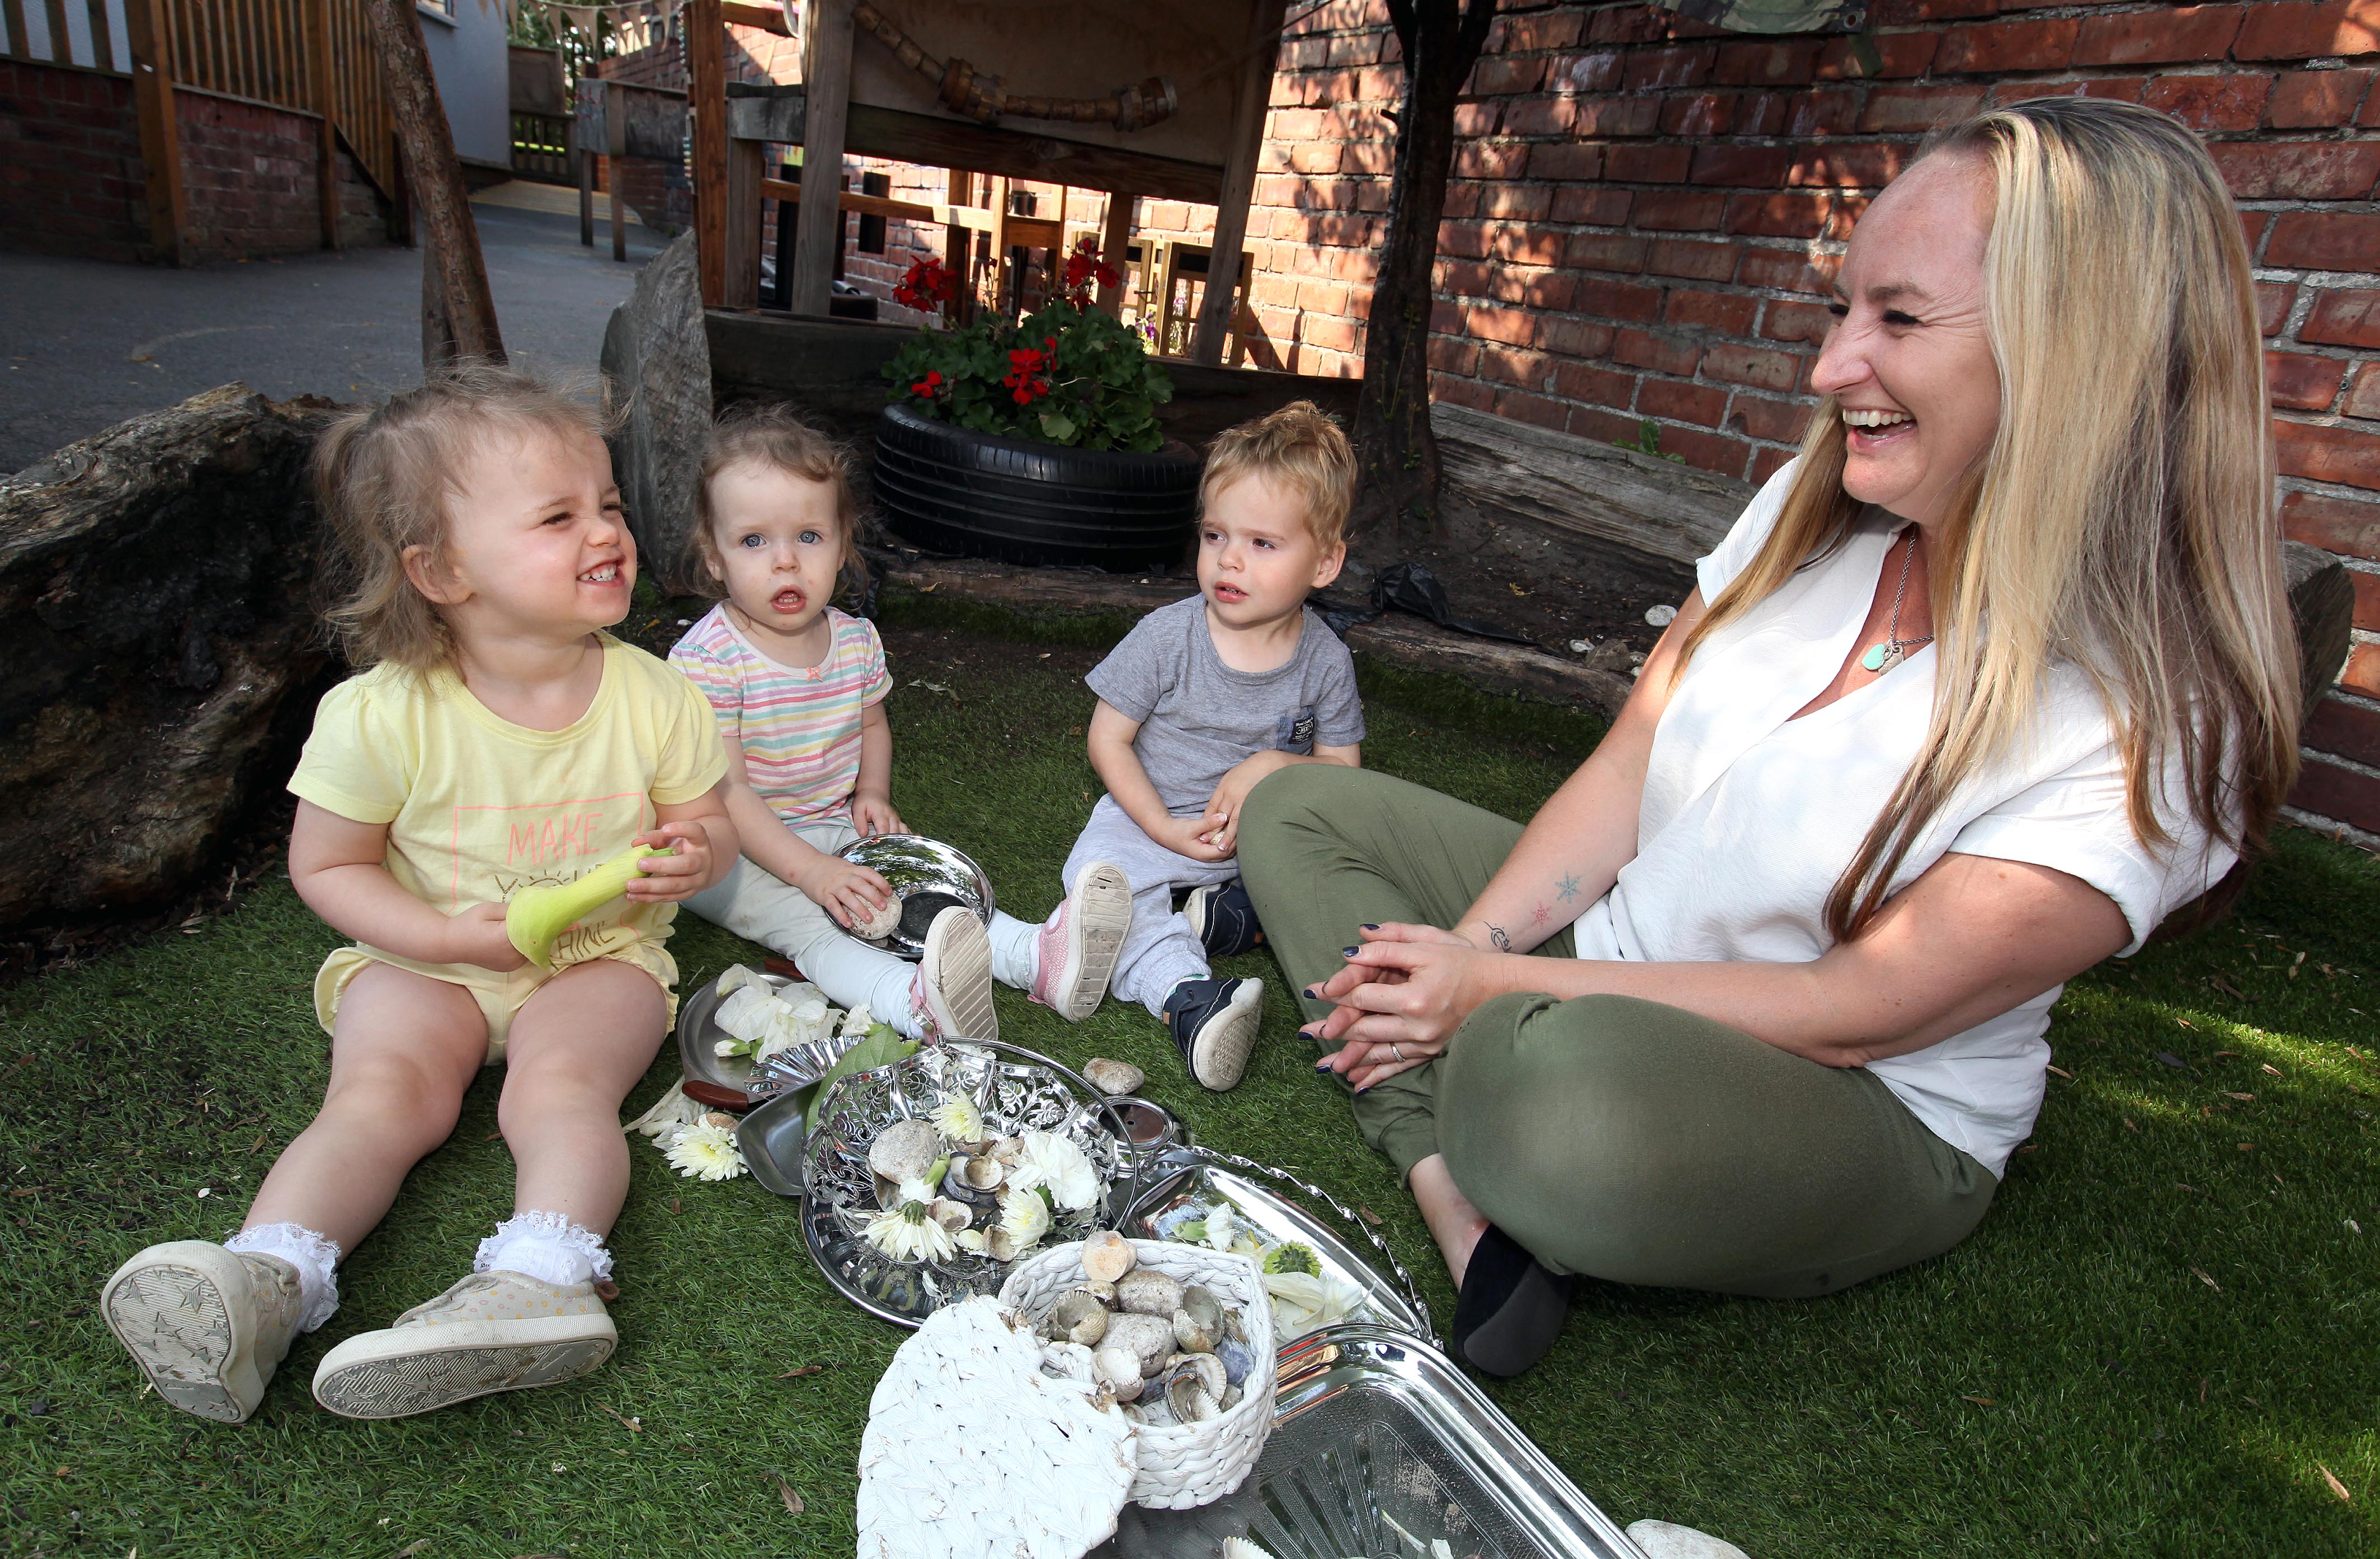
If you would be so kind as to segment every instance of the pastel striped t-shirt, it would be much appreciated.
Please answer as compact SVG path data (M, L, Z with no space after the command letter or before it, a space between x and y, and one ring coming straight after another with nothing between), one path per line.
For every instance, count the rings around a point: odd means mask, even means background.
M832 639L826 654L815 668L788 667L764 655L735 627L723 603L709 612L678 640L668 657L707 697L723 735L739 743L749 781L759 797L788 824L847 816L860 768L862 711L885 698L892 684L874 624L829 606Z

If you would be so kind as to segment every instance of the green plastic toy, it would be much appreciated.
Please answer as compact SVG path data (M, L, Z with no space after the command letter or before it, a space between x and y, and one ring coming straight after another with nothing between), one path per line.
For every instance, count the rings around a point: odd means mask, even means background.
M639 873L638 863L645 857L664 852L645 845L636 845L570 883L526 888L515 894L506 903L505 930L515 948L541 968L551 969L552 945L565 930L621 895Z

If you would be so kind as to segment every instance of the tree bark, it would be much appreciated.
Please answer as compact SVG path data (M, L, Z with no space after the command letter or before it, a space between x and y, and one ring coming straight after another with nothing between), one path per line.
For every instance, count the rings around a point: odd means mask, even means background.
M413 0L370 0L367 9L374 30L405 172L423 231L424 285L423 344L425 371L433 371L463 356L502 363L505 359L465 181L432 73Z
M1456 97L1480 53L1496 9L1492 0L1389 0L1389 10L1402 49L1403 77L1386 232L1368 318L1364 376L1356 414L1358 484L1354 518L1359 527L1385 526L1396 536L1411 522L1425 530L1435 524L1441 471L1429 419L1427 352L1437 240L1451 160Z

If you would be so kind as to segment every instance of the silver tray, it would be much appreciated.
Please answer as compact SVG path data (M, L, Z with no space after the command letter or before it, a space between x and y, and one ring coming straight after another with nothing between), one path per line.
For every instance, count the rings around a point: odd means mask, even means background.
M778 1053L760 1064L747 1056L722 1056L715 1052L716 1042L731 1038L717 1023L716 1015L722 1003L717 985L722 972L681 1003L677 1029L682 1071L686 1078L738 1092L753 1103L819 1081L857 1040L832 1032L824 1038ZM781 974L756 972L759 980L779 993L797 981Z
M1092 1559L1213 1559L1226 1537L1254 1541L1277 1559L1427 1559L1441 1552L1457 1559L1645 1559L1645 1554L1442 1355L1411 1335L1371 1326L1346 1323L1319 1331L1281 1356L1273 1430L1256 1468L1237 1492L1190 1512L1150 1511L1127 1504L1113 1540L1092 1552Z
M990 878L973 859L953 846L919 834L877 834L858 839L837 852L844 859L879 872L901 901L918 892L944 893L965 903L988 928L997 905ZM883 938L857 940L913 961L923 958L923 927L902 926Z
M1030 1127L1068 1137L1083 1148L1102 1181L1104 1194L1087 1210L1056 1213L1040 1248L1080 1239L1096 1228L1120 1227L1135 1179L1137 1158L1115 1112L1084 1078L1048 1056L996 1041L970 1040L927 1046L900 1061L836 1078L818 1112L818 1124L803 1146L800 1219L806 1248L832 1285L866 1311L913 1328L941 1305L977 1294L996 1295L1014 1265L962 1251L947 1261L895 1262L868 1245L860 1233L878 1208L874 1177L866 1151L880 1129L899 1118L927 1116L941 1090L964 1091L982 1109L987 1132L1007 1136Z
M1128 1231L1143 1237L1162 1238L1157 1225L1172 1212L1188 1203L1231 1202L1240 1217L1274 1239L1300 1242L1314 1249L1326 1273L1365 1291L1366 1301L1349 1321L1366 1321L1435 1343L1428 1309L1411 1275L1383 1240L1353 1211L1323 1189L1266 1164L1207 1148L1175 1144L1146 1156L1127 1219ZM1324 1206L1350 1228L1362 1230L1396 1281L1392 1282L1305 1208L1265 1188L1259 1178L1281 1184Z

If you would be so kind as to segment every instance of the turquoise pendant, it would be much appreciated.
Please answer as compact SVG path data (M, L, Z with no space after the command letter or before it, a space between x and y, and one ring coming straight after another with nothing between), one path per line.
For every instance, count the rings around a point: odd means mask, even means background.
M1869 649L1862 657L1862 665L1870 672L1882 672L1898 657L1893 654L1889 645L1881 643Z

